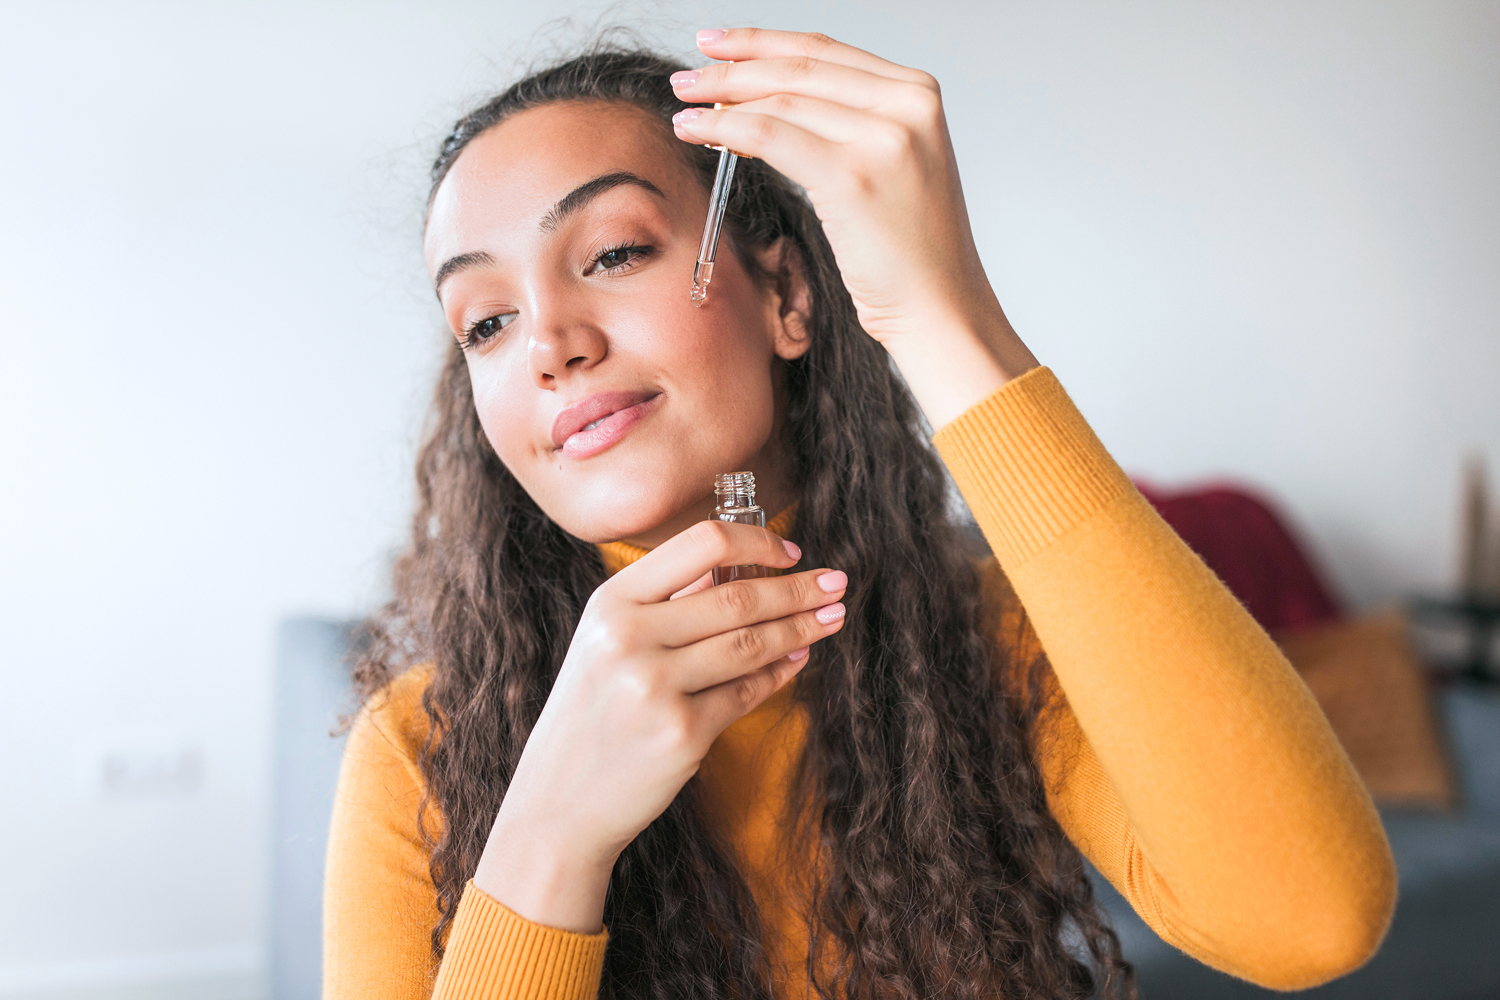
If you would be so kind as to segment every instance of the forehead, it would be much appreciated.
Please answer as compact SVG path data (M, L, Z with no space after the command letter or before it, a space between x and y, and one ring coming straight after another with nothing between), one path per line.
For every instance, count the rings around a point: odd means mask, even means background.
M433 196L423 247L430 269L437 260L481 248L498 234L536 233L541 220L559 199L584 182L611 172L630 171L655 183L676 206L689 197L696 183L674 137L644 109L629 105L600 102L559 102L517 113L468 143Z

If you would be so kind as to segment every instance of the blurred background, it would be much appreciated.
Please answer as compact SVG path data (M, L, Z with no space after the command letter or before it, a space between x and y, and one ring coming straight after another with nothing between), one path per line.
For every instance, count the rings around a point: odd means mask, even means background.
M300 3L7 4L0 52L0 714L0 997L267 997L270 989L274 678L278 621L303 613L347 620L378 601L412 501L410 462L444 331L419 257L425 169L449 123L526 61L588 34L599 21L627 21L690 59L694 28L748 24L824 32L940 78L983 261L1017 330L1060 377L1126 470L1163 489L1217 478L1251 484L1293 520L1307 552L1350 610L1455 588L1461 550L1461 466L1471 455L1500 463L1500 8L1493 2L832 3L821 0L603 5L532 0Z

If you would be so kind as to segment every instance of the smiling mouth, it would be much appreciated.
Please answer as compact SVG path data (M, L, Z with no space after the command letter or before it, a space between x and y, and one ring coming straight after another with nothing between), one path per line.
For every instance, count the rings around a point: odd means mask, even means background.
M639 394L623 394L613 399L596 397L579 405L593 408L607 406L611 408L570 433L557 445L557 450L563 457L577 459L592 457L610 448L624 438L639 423L652 413L660 404L664 397L658 392L641 398ZM558 417L560 423L568 419L565 412ZM559 433L567 433L564 429L558 428Z

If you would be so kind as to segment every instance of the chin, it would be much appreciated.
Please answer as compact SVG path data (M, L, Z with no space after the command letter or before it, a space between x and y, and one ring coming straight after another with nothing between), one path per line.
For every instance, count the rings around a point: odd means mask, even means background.
M669 515L662 517L641 516L631 517L624 516L603 518L596 516L581 518L570 524L568 520L553 518L568 532L581 540L596 544L620 541L640 536L653 531L671 519Z
M683 513L702 502L707 491L672 491L664 485L673 477L628 476L620 478L610 477L607 482L591 483L589 487L556 497L560 504L539 504L551 519L577 538L597 544L641 536L682 517Z

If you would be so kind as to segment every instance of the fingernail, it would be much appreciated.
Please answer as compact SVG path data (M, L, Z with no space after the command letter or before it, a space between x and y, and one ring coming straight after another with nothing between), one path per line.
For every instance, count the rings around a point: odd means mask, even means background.
M718 43L727 35L727 30L715 29L706 29L698 31L696 37L697 43L701 45Z
M689 108L675 114L672 119L675 125L686 125L691 123L702 115L702 110L697 108Z
M784 547L789 556L795 560L800 560L801 556L801 550L796 544L788 540L783 540Z
M841 571L831 571L816 578L815 582L825 592L831 593L846 588L848 581L847 575Z
M787 659L793 662L800 661L808 655L809 651L809 647L803 647L787 654Z
M701 71L693 70L687 70L675 72L669 77L671 84L675 87L684 87L693 85L698 81L701 75Z
M818 622L825 625L831 624L843 618L846 612L845 605L837 602L815 611L815 617Z

